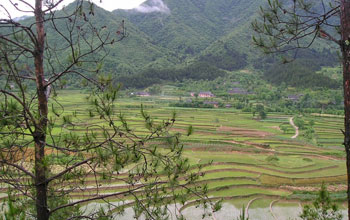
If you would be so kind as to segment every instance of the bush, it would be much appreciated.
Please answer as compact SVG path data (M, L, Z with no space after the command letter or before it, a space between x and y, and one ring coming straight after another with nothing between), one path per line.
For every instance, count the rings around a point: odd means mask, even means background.
M269 156L265 159L267 162L274 163L279 161L279 158L275 155L271 155Z
M309 158L303 158L303 161L310 162L314 161L313 160Z

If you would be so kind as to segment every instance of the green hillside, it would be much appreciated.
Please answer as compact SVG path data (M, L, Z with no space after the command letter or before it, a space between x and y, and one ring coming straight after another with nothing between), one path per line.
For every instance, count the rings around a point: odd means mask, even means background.
M299 51L295 54L290 52L289 56L298 61L289 65L281 65L281 61L279 56L267 56L253 46L252 41L253 32L251 26L251 22L258 17L259 7L265 2L253 0L223 0L215 1L205 0L201 1L195 0L164 0L170 12L166 13L155 12L151 13L141 13L137 9L124 11L125 10L116 10L114 13L123 17L129 20L141 31L151 38L153 44L176 52L181 61L185 58L186 63L195 63L197 62L206 63L219 69L230 71L248 68L260 70L264 72L264 79L272 83L279 84L284 81L287 85L302 87L311 87L317 84L318 86L323 84L318 82L306 83L306 80L314 77L313 74L321 69L322 66L334 66L338 62L336 52L328 46L328 42L320 41L316 42L313 48ZM330 81L327 76L319 80L325 82L324 87L337 87L331 79ZM149 0L144 5L154 6L153 0ZM293 70L297 71L293 77ZM290 68L291 65L296 68Z
M252 41L253 32L251 26L251 22L258 17L259 7L265 2L257 0L163 0L166 8L163 12L155 11L147 13L139 9L125 10L116 10L112 12L96 7L95 16L91 17L93 24L99 27L106 26L111 33L117 31L122 20L124 20L128 36L121 42L107 47L108 53L104 61L102 69L105 73L115 76L116 83L121 82L126 87L134 87L143 88L158 83L177 81L182 81L188 79L197 80L204 79L211 80L223 75L224 71L230 72L245 69L249 69L264 73L262 79L274 84L284 83L294 87L312 87L311 83L306 83L306 79L310 79L316 71L320 71L323 66L335 66L338 62L336 53L326 42L318 41L313 48L305 51L298 51L297 55L288 54L299 62L288 65L280 65L281 61L278 56L267 56L253 46ZM320 83L315 84L331 88L337 87L334 81L330 80L328 76L324 76L321 81L328 82L324 84ZM47 38L52 41L60 42L57 33L49 31ZM141 6L145 8L155 6L159 0L148 0ZM74 7L73 3L64 10L70 10ZM143 83L135 82L143 79Z
M96 28L105 27L112 36L110 37L113 38L117 31L120 30L122 21L124 21L126 30L127 37L122 40L121 42L106 46L108 53L103 62L103 71L114 75L125 74L134 74L148 66L156 66L160 67L165 66L169 67L177 64L181 61L177 58L177 54L163 47L158 46L153 43L153 39L142 31L136 26L123 17L95 6L94 11L94 16L89 15L88 19ZM54 31L48 31L47 38L55 44L60 44L60 36ZM64 23L58 20L57 25L63 34L67 35L66 27ZM69 12L75 9L76 5L72 3L64 9L64 11L58 13L58 17L62 13Z
M167 0L166 3L171 13L142 13L135 10L116 10L114 13L123 17L129 20L143 32L151 38L156 45L167 48L189 59L200 56L202 61L207 61L208 56L218 57L228 59L227 56L231 57L237 55L245 58L244 54L247 54L247 47L251 47L250 23L255 16L262 2L254 0L243 1L223 0L215 1L206 0L202 1L194 0ZM243 61L243 65L233 65L236 69L246 65ZM152 5L152 0L143 3L146 5ZM239 38L238 41L230 41L232 37ZM246 35L243 39L241 34Z
M167 66L176 64L180 61L176 58L176 54L172 53L169 51L152 43L152 39L141 31L134 25L126 20L125 24L128 36L120 43L114 44L112 46L108 47L109 53L104 62L104 70L115 75L126 73L130 74L138 71L148 65L159 62L161 59L161 64ZM111 12L106 11L100 8L96 7L95 18L95 23L107 26L112 33L116 31L120 25L121 21L126 19Z

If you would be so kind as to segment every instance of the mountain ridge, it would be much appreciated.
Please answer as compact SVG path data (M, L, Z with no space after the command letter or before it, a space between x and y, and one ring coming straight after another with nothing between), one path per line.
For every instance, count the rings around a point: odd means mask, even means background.
M142 77L152 77L152 70L158 77L143 85L148 87L150 83L155 83L176 79L181 81L187 78L196 79L193 74L203 75L207 79L212 79L208 76L209 72L215 76L220 76L226 71L230 72L248 68L260 72L264 72L264 79L275 84L283 82L288 83L288 77L278 77L279 81L272 79L277 73L269 74L270 69L278 69L273 66L279 64L278 58L267 57L259 50L252 45L252 35L251 22L258 17L258 11L263 2L256 0L200 0L148 0L136 9L128 10L118 9L110 12L95 6L94 24L109 26L112 32L123 20L125 25L128 35L122 42L108 47L109 53L104 62L102 71L113 75L116 80L127 79L124 83L127 88L133 85L126 85L134 77L142 80ZM306 69L305 73L318 71L323 64L322 57L333 57L333 51L325 48L329 48L326 44L320 41L314 49L297 58L316 64L309 68L307 62L296 62L295 65L299 65L298 70ZM198 68L206 73L196 72L196 68L199 64L209 68L207 72L202 68ZM329 59L325 64L331 66L337 63L333 59ZM286 72L287 66L278 66L279 71ZM48 33L48 38L56 39L54 33ZM168 76L169 71L178 76ZM189 74L181 74L181 70ZM190 74L189 70L194 71Z

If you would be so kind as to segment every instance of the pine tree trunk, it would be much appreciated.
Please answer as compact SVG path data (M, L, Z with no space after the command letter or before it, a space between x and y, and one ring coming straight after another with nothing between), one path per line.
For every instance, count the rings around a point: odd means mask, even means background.
M45 40L44 17L42 6L43 0L35 0L35 15L36 23L37 41L35 47L34 59L35 63L36 83L38 103L38 120L35 129L34 139L35 143L35 174L36 196L36 202L37 220L49 220L49 213L47 205L47 189L46 178L47 168L45 164L45 156L46 134L47 122L48 110L47 99L45 93L46 85L44 73L44 61L43 63L44 56Z
M348 209L348 216L349 220L350 220L350 0L341 0L340 11L341 9L341 47L343 59L343 77L344 99L344 103L345 119L344 124L345 128L344 135L344 144L346 152L347 181L347 185L348 187L347 191Z

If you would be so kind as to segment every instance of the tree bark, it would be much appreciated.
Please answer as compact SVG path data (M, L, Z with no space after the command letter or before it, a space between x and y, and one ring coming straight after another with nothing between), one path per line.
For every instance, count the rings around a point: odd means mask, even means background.
M35 130L33 135L35 143L35 175L36 197L36 202L37 220L49 220L49 212L47 204L47 189L46 178L47 168L45 162L46 129L47 129L48 108L46 94L45 96L46 85L44 73L44 59L45 39L44 18L44 14L42 8L42 0L35 0L35 7L36 31L37 32L34 56L36 79L36 84L38 104L38 120L36 124Z
M346 152L347 181L347 185L348 187L347 191L348 209L348 219L350 220L350 0L341 0L340 11L341 9L341 47L343 59L343 77L344 99L344 108L345 118L344 125L345 129L344 134L344 144Z

